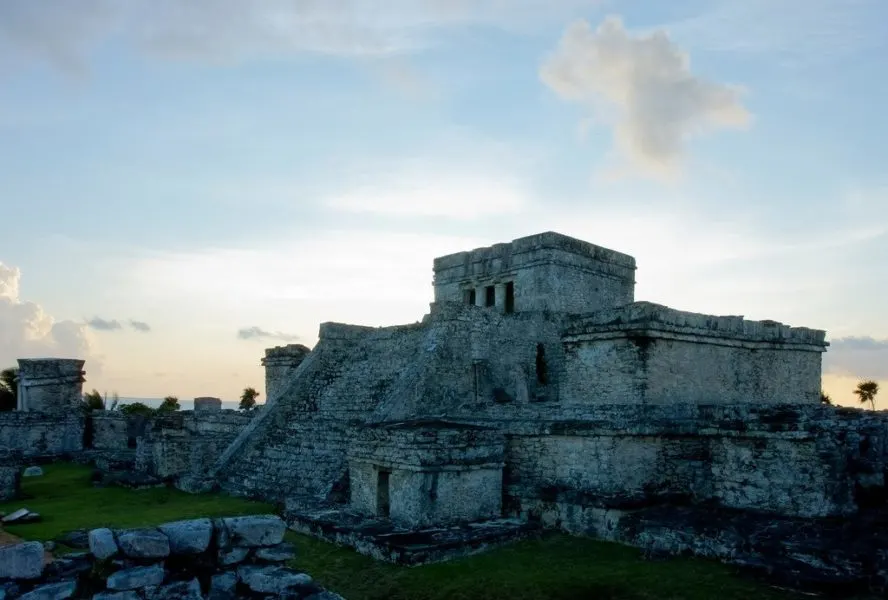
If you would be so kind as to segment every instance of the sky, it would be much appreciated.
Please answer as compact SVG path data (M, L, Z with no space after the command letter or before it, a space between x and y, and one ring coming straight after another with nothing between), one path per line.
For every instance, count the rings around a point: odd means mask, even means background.
M637 0L217 0L209 4L184 0L0 0L0 300L0 365L36 355L86 358L87 387L131 397L216 396L234 400L246 385L265 391L260 359L266 347L294 342L314 346L321 321L382 325L415 322L429 311L433 257L552 230L633 255L638 262L636 298L709 314L741 315L826 330L832 346L824 356L824 388L837 403L857 404L851 390L862 377L882 382L877 408L888 408L888 147L888 34L888 4L881 0L678 0L666 3Z

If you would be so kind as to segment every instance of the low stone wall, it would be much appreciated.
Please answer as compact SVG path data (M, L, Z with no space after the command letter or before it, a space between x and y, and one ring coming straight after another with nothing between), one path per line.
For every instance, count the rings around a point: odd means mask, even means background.
M0 412L0 455L28 458L60 457L81 451L83 447L84 418L77 412L62 414L16 411Z
M217 519L198 519L168 523L154 528L127 530L95 529L89 532L89 552L58 557L46 565L43 543L31 542L0 548L0 598L26 600L89 598L96 600L184 600L286 597L295 600L342 600L341 596L325 590L308 575L285 565L295 559L295 549L283 540L286 527L282 519L274 515L255 515Z

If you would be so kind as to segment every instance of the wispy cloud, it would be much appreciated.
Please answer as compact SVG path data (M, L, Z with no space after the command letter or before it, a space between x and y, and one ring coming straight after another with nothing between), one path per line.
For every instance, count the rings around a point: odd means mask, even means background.
M275 340L289 342L296 341L301 338L297 335L280 332L273 332L265 330L257 326L239 329L237 335L238 339L245 340Z
M821 63L850 56L858 52L877 49L885 46L884 24L888 11L883 0L746 0L739 2L732 0L718 0L709 4L701 14L669 24L668 28L676 37L696 48L714 51L764 56L770 61L784 64Z
M99 317L95 317L87 321L88 326L98 331L113 331L122 329L122 324L117 320L107 320Z
M240 0L217 0L210 5L184 0L135 0L127 3L108 0L81 0L76 3L65 0L4 0L0 5L0 48L21 58L43 60L64 68L83 60L90 47L107 41L112 35L151 54L176 60L235 61L305 52L350 56L383 56L416 51L436 43L438 33L461 26L482 25L520 30L570 18L598 3L594 0L393 0L383 3L372 0L267 0L247 3Z
M129 325L135 330L141 332L150 332L151 328L149 324L145 322L141 321L134 320L130 320Z
M543 82L564 99L585 104L594 113L597 120L612 127L616 149L636 172L657 177L672 178L678 173L686 144L690 137L722 128L743 128L750 122L750 114L742 104L740 90L736 87L709 81L691 73L689 56L672 41L665 31L633 36L624 27L620 17L609 17L595 30L584 20L576 21L567 28L558 47L542 66L540 72Z

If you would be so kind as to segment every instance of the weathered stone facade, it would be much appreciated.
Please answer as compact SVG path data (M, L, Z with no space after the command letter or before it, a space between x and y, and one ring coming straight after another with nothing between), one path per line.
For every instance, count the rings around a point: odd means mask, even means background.
M82 384L85 380L83 368L85 360L49 358L47 359L19 359L17 410L50 413L62 413L78 409L82 400Z

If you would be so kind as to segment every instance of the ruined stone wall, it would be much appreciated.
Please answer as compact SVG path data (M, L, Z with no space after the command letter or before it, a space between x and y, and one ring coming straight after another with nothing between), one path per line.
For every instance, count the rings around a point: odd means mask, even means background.
M285 391L293 374L311 350L300 344L292 344L266 349L262 364L265 368L265 403L270 404L276 401L280 394Z
M79 410L82 400L82 383L85 381L83 367L85 360L48 358L46 359L19 359L17 408L21 411L30 411L52 413L62 413Z
M885 497L885 476L888 463L885 440L888 416L825 407L790 405L753 407L740 405L696 407L606 407L587 413L585 421L535 421L511 422L506 461L507 496L527 514L545 515L551 523L588 514L588 510L630 509L666 503L705 504L791 516L814 517L851 514L870 505L873 498Z
M13 411L9 412L0 412L0 456L7 455L23 457L47 457L67 455L82 450L83 445L84 420L79 412L64 414Z

